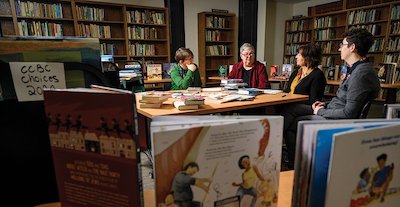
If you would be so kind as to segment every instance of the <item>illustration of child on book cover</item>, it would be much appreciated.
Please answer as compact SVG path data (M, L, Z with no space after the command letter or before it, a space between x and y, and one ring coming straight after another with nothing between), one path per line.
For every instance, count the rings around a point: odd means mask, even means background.
M175 206L205 206L209 207L236 206L250 207L261 206L276 206L278 197L278 182L280 167L280 158L282 139L281 131L282 125L282 119L275 117L270 119L254 120L243 122L191 128L157 132L153 134L153 147L155 159L154 169L155 175L156 203L165 203L167 197L170 204L172 199Z
M351 207L366 206L370 203L383 203L385 200L385 196L396 193L399 193L400 188L393 187L389 188L390 183L393 178L394 163L387 165L386 163L388 155L385 153L381 153L376 159L378 167L369 167L363 169L360 173L360 179L353 193L353 197L351 201Z

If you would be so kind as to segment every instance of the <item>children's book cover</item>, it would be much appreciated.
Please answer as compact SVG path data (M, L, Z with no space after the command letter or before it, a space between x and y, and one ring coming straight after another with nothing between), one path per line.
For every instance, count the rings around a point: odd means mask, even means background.
M154 161L156 204L174 203L178 206L240 206L244 207L265 206L277 206L280 165L281 155L283 118L277 117L266 117L249 120L229 120L225 122L220 117L213 122L205 120L203 126L197 121L190 125L190 120L183 119L180 126L164 126L152 132L152 138Z
M127 93L111 92L89 89L61 89L59 90L49 90L44 92L44 101L47 118L49 135L59 194L60 201L63 206L140 206L140 194L136 145L134 138L135 132L132 103L132 94Z
M162 64L147 64L146 68L147 70L147 79L150 80L162 80Z
M398 206L400 202L400 171L399 167L400 161L400 149L399 145L400 135L400 126L398 121L397 124L362 130L352 131L344 133L339 133L335 135L332 150L332 156L330 164L330 172L328 178L328 183L325 204L326 207L335 206L349 206L353 207L364 206L379 206L386 207Z
M170 71L171 67L175 66L177 64L175 63L163 63L163 69L162 76L165 80L166 79L170 78Z

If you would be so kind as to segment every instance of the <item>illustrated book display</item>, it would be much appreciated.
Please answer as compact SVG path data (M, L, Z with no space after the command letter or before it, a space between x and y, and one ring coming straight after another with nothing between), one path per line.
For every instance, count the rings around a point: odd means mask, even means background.
M213 116L163 116L154 118L151 124L152 145L154 160L155 190L156 205L161 206L173 202L191 206L240 206L244 207L257 206L277 206L282 140L283 117L277 116L247 116L235 117Z
M138 170L138 161L136 144L134 140L135 130L132 95L129 91L124 92L89 89L60 89L58 90L46 90L44 94L44 102L47 119L49 135L60 201L62 206L140 206L140 182Z
M400 149L398 143L400 139L400 120L373 119L363 120L338 120L316 121L301 121L298 126L297 143L295 165L295 176L292 206L349 206L353 207L362 206L392 206L400 201L400 185L399 170L395 167L400 164Z

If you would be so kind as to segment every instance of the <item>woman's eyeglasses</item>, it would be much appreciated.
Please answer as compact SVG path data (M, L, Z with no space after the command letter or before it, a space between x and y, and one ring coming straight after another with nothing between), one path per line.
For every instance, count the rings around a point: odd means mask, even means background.
M248 57L252 57L256 54L252 53L246 54L242 53L243 56Z

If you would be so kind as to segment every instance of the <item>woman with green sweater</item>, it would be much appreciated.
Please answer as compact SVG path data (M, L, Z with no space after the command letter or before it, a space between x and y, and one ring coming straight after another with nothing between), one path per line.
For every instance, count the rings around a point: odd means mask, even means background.
M175 55L175 59L177 63L175 66L171 67L170 73L171 77L171 90L184 90L190 87L201 87L202 85L198 68L193 62L193 54L190 49L181 47L176 51Z

